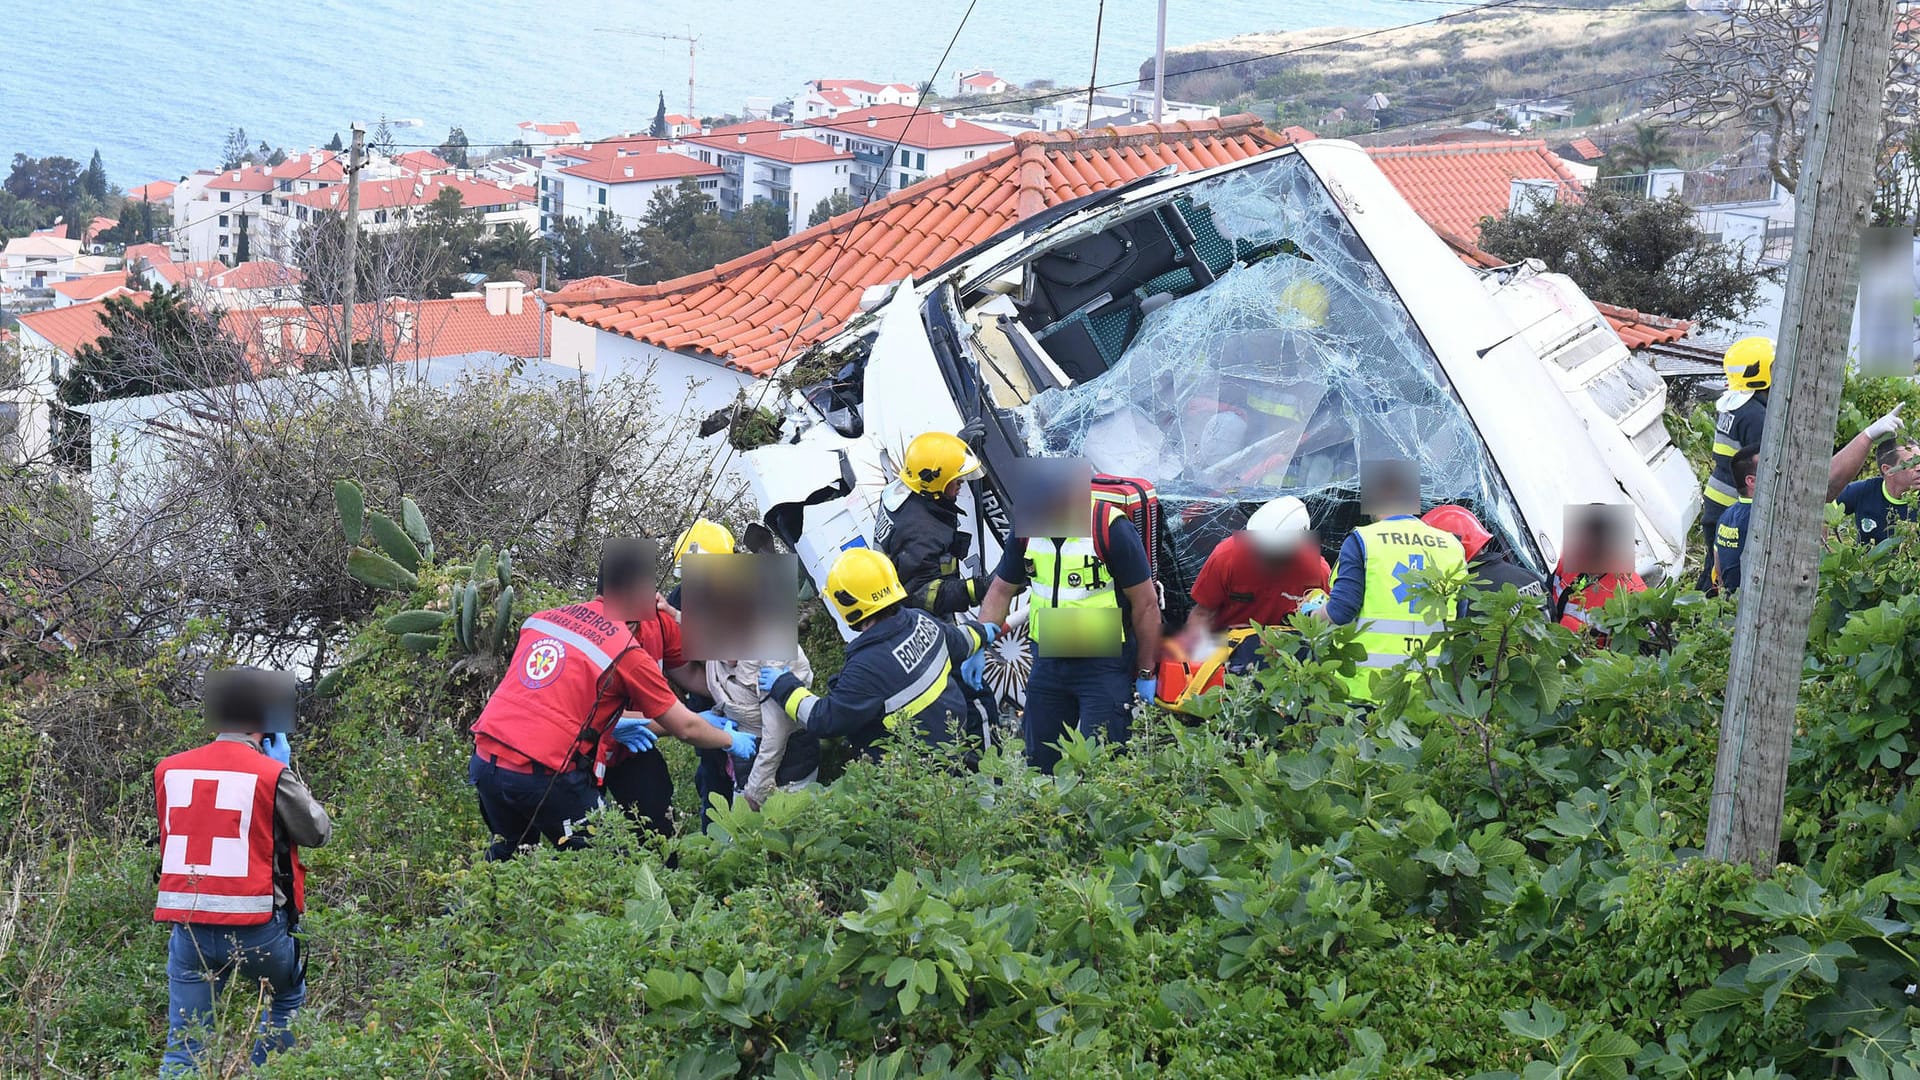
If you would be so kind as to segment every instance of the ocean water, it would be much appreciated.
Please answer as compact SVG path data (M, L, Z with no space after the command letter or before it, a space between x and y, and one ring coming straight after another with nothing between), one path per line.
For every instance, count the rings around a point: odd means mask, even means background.
M1084 83L1091 68L1098 0L978 0L944 68L935 67L967 5L953 0L484 0L464 4L421 0L0 0L0 155L61 153L83 161L97 147L113 181L126 187L216 165L229 128L243 126L251 140L298 149L321 144L355 119L419 119L421 126L393 129L397 143L433 146L457 123L475 143L511 140L519 120L573 120L591 137L646 126L663 91L670 112L686 112L688 61L686 44L607 32L611 28L697 35L695 106L702 115L739 111L749 96L786 98L812 77L845 77L934 84L951 93L955 69L987 66L1017 84L1039 78ZM1168 44L1208 41L1251 31L1328 26L1381 26L1430 18L1446 7L1417 0L1169 0ZM1099 68L1102 83L1130 78L1153 50L1155 0L1105 0Z

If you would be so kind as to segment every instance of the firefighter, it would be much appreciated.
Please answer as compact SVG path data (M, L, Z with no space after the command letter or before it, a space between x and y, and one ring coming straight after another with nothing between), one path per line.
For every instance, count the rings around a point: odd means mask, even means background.
M1515 562L1504 552L1488 548L1492 535L1472 512L1465 507L1454 504L1442 504L1427 512L1421 520L1454 535L1460 542L1475 586L1496 590L1512 584L1523 597L1536 598L1544 603L1548 593L1547 584L1540 575Z
M930 745L944 744L965 730L967 705L954 669L994 640L999 628L968 619L958 624L942 622L906 604L907 594L890 560L871 548L855 547L841 555L827 574L826 597L857 636L846 647L843 667L826 695L817 695L792 672L772 665L760 668L759 688L815 737L844 737L856 749L874 756L887 733L907 727Z
M1007 543L981 606L981 619L988 624L1003 624L1015 595L1031 589L1029 632L1037 652L1027 683L1024 719L1027 762L1050 775L1059 758L1057 739L1068 725L1090 738L1101 733L1113 742L1124 742L1130 734L1132 700L1153 701L1161 633L1161 612L1144 542L1132 520L1120 509L1089 498L1089 536L1046 538L1014 537Z
M1714 582L1723 594L1730 596L1737 592L1741 584L1741 571L1744 549L1750 531L1752 502L1756 486L1757 444L1741 447L1732 459L1732 474L1739 497L1735 504L1725 509L1718 524L1711 559L1714 571Z
M1775 350L1773 339L1756 336L1739 340L1727 349L1722 360L1729 388L1716 402L1715 434L1712 446L1713 466L1703 494L1701 521L1702 538L1706 555L1696 586L1703 591L1712 589L1713 554L1720 516L1740 499L1732 472L1732 458L1742 446L1759 444L1763 432Z
M937 431L920 434L909 443L900 476L907 493L896 505L885 506L876 525L875 544L892 561L907 593L905 603L941 617L963 613L979 603L983 582L964 573L962 561L970 552L972 537L959 529L959 508L956 501L961 484L981 472L980 464L965 442L956 435Z
M1384 687L1376 675L1422 653L1445 625L1419 591L1414 572L1445 572L1464 568L1467 559L1462 544L1453 534L1416 518L1420 500L1417 479L1383 471L1379 480L1369 482L1370 493L1380 512L1374 522L1356 528L1342 544L1326 604L1315 614L1337 625L1355 624L1368 654L1358 671L1346 680L1350 692L1358 701L1377 702Z
M219 734L208 744L167 757L154 770L161 862L154 919L173 924L166 961L169 986L168 1039L161 1076L195 1074L201 1049L197 1036L212 1024L214 999L230 976L266 984L269 1000L251 1056L257 1067L270 1051L292 1046L291 1024L306 995L303 951L295 934L304 904L305 873L297 849L325 845L332 829L328 815L289 766L295 684L287 674L242 667L210 675L203 697L205 714Z
M523 624L507 673L472 727L476 747L468 773L477 790L482 817L494 837L489 859L510 859L521 846L542 837L565 849L585 846L581 822L599 804L608 746L613 741L636 753L650 750L661 732L703 748L728 748L737 756L752 757L755 742L750 734L712 725L677 701L657 659L646 652L629 626L652 617L660 605L649 557L636 542L610 542L600 558L600 594L587 601L536 613Z

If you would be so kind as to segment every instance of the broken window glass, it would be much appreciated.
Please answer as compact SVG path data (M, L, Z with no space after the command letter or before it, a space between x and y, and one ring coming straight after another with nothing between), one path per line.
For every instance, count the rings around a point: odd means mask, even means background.
M1066 388L1044 390L1016 412L1032 455L1088 457L1103 472L1153 479L1173 521L1192 533L1175 547L1209 550L1251 505L1286 493L1306 498L1324 535L1336 537L1356 523L1360 461L1396 459L1419 463L1426 501L1466 503L1508 538L1523 535L1473 425L1416 325L1317 177L1296 155L1193 184L1159 215L1178 214L1175 242L1189 241L1207 266L1160 275L1120 300L1143 317L1122 348L1111 348L1104 371Z

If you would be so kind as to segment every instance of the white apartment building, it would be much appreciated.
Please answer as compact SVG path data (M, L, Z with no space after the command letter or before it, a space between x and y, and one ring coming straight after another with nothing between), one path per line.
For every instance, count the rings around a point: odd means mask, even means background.
M183 181L174 193L173 251L177 259L184 262L220 261L231 265L264 256L283 260L288 257L284 245L294 198L345 182L345 160L333 151L317 150L294 156L276 166L251 166L214 173L197 173Z
M447 190L458 191L464 212L478 214L489 236L511 224L520 224L531 230L538 229L539 219L533 188L469 179L453 173L428 176L409 176L361 182L358 209L360 228L370 232L390 231L420 219ZM289 248L307 225L329 212L345 214L349 197L345 185L335 185L292 197L289 213L278 223Z
M1149 89L1117 94L1095 93L1090 106L1086 96L1070 96L1035 108L1032 115L1042 131L1069 129L1078 130L1108 125L1121 127L1153 122L1153 93ZM1162 102L1161 122L1168 123L1216 119L1220 117L1220 107L1170 100Z
M45 306L55 300L51 288L57 284L105 272L110 264L106 258L84 254L81 241L42 232L8 240L0 253L0 305L15 308Z
M837 193L848 193L854 156L851 152L828 146L806 128L797 128L770 121L755 121L717 128L705 134L681 139L685 153L701 162L717 165L723 170L717 202L721 212L731 214L754 202L772 202L786 209L789 235L806 227L808 218L817 205Z
M586 226L605 213L622 226L629 229L639 226L655 193L675 187L682 179L694 179L718 204L724 168L712 162L697 159L671 140L635 137L553 149L544 156L541 167L536 227L543 231L555 227L564 219Z
M816 139L852 155L850 192L857 198L877 198L959 165L966 164L1011 143L1013 137L952 116L894 105L882 105L847 113L832 119L817 119L807 122Z
M802 122L818 118L832 118L847 112L883 105L911 107L919 100L918 88L904 83L881 84L863 80L841 79L820 79L807 82L794 101L793 119Z

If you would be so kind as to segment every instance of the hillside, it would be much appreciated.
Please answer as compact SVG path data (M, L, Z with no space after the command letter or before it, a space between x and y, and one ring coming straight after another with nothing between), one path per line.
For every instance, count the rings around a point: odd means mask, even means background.
M1574 126L1614 120L1644 104L1651 89L1649 76L1665 65L1664 50L1705 16L1690 12L1649 15L1644 8L1564 11L1531 9L1466 13L1434 24L1378 31L1335 27L1242 35L1228 40L1181 47L1168 53L1168 96L1258 112L1282 123L1301 123L1323 134L1352 135L1373 127L1363 104L1374 92L1386 94L1391 104L1378 117L1381 127L1490 119L1496 99L1568 95L1575 105ZM1142 81L1151 81L1151 59L1142 65Z

